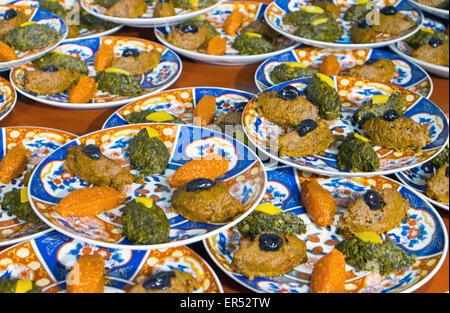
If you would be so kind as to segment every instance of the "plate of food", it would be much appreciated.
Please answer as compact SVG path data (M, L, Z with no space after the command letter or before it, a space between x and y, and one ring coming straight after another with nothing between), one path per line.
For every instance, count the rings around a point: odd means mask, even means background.
M445 225L436 210L421 196L411 189L383 176L367 178L337 178L312 175L287 166L267 171L268 181L265 197L253 213L235 227L212 237L205 239L203 243L210 256L220 269L237 282L255 292L276 293L405 293L414 291L430 280L444 263L448 249L448 236Z
M417 6L423 11L437 16L443 18L449 19L449 1L447 0L416 0L418 1L412 0L408 0Z
M0 198L1 202L0 213L0 246L10 245L16 243L28 240L46 232L50 231L47 225L40 220L33 212L29 203L27 195L27 191L30 175L39 162L50 153L76 137L76 136L63 131L40 127L21 126L19 127L7 127L1 128L0 169Z
M273 29L287 37L305 44L319 47L341 49L348 49L375 48L385 46L404 39L412 35L419 30L423 21L423 13L416 7L405 0L392 0L388 1L382 0L338 0L334 2L311 0L275 0L268 7L265 13L266 20Z
M0 5L0 71L6 70L24 63L29 62L47 53L52 50L68 36L68 28L64 21L59 17L47 11L37 8L26 6Z
M263 62L258 68L255 74L255 82L259 90L262 91L272 86L289 80L311 76L318 72L328 75L345 75L365 78L373 80L395 84L429 98L433 90L433 83L430 76L419 66L399 56L383 50L373 49L365 49L339 50L302 46L295 49L275 56Z
M205 128L176 124L153 123L126 125L102 130L80 137L53 153L40 164L30 179L29 198L35 213L46 223L56 230L76 239L112 248L126 248L136 250L161 249L193 243L231 227L251 213L264 194L266 180L265 171L260 160L247 146L232 138Z
M68 35L65 40L68 40L78 38L91 38L109 35L120 30L122 25L115 24L98 18L82 9L79 3L79 0L18 0L8 3L14 5L24 5L41 8L42 9L52 13L62 18L68 27Z
M440 154L430 161L419 166L403 172L396 173L397 178L404 184L421 193L426 197L428 201L437 206L444 209L449 210L449 172L448 168L449 164L449 147L447 146Z
M110 249L85 243L71 238L57 232L53 232L8 248L0 252L0 293L222 293L223 289L219 280L213 270L201 257L188 247L182 246L162 250L136 251L124 249Z
M32 62L13 69L10 74L10 80L18 92L33 100L57 107L69 109L94 109L118 106L151 95L167 88L177 80L182 70L182 63L179 57L171 50L157 43L142 39L130 37L105 36L100 38L77 39L60 44L55 50Z
M447 27L438 21L426 18L421 29L413 36L403 41L390 45L390 48L396 53L402 57L421 66L427 71L436 75L448 78L449 76L449 40Z
M13 87L8 80L4 79L5 78L0 77L0 121L6 117L13 109L16 103L17 99L17 95Z
M114 23L127 25L133 27L142 27L146 28L159 26L172 25L201 15L211 10L221 3L224 0L157 0L153 1L137 0L81 0L81 6L89 13L100 18Z
M222 3L217 7L199 18L186 21L177 25L155 28L155 34L160 42L182 55L203 62L221 65L234 65L255 63L266 59L276 54L293 48L297 43L277 33L268 26L264 19L264 14L267 4L250 1L228 1Z
M448 121L441 109L426 98L396 85L347 76L328 76L317 72L312 78L304 78L290 81L268 88L250 101L244 110L242 117L243 127L249 141L261 151L279 162L307 171L328 176L341 176L356 177L392 174L412 168L428 161L438 154L444 148L448 138Z

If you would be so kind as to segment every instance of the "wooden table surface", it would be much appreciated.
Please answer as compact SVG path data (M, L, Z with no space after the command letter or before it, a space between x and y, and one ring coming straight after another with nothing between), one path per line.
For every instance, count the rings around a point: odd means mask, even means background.
M0 127L11 126L41 126L59 129L71 132L77 135L81 135L101 129L104 122L117 108L89 110L66 110L38 103L24 97L19 94L17 103L13 111L4 119L0 123ZM255 93L259 92L254 82L254 74L259 64L243 66L220 66L201 63L182 57L183 69L181 76L169 89L175 88L205 86L233 88ZM447 250L447 256L441 268L429 282L415 292L428 293L449 292L449 259ZM202 256L212 267L218 276L223 286L225 292L251 292L250 290L237 283L221 271L209 257L201 242L189 246ZM433 76L434 91L430 99L440 107L444 112L449 113L449 80ZM121 30L117 35L136 37L156 41L153 29L126 28ZM437 208L446 226L448 235L449 229L449 215L448 211ZM9 72L3 72L1 76L9 79Z

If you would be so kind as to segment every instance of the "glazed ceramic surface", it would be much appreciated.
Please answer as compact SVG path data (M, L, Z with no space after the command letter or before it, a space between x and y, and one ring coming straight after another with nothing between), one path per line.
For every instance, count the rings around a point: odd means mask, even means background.
M204 241L204 245L211 257L221 269L233 279L244 286L256 292L285 293L306 293L311 292L309 284L311 274L316 262L333 248L343 237L338 234L337 222L341 213L347 206L350 199L355 199L372 187L381 189L388 188L393 188L399 191L405 199L409 199L410 207L408 211L409 221L404 220L401 225L382 235L383 239L388 237L396 242L398 246L408 254L416 254L416 261L414 265L398 272L384 276L377 273L358 270L346 264L346 292L350 293L411 292L425 284L438 271L444 260L448 249L448 242L446 228L440 216L431 205L411 189L385 177L358 178L343 178L313 177L289 167L283 167L268 171L268 182L265 196L262 202L269 202L286 212L294 213L302 219L307 227L306 233L297 236L306 242L308 261L299 265L285 275L272 278L255 277L253 281L232 269L231 265L233 256L239 248L240 232L232 229L209 238ZM311 179L318 179L319 184L330 192L336 199L338 210L333 224L326 228L318 226L311 221L300 201L300 183Z
M141 51L149 51L155 49L162 54L162 58L158 65L152 70L146 73L136 76L145 90L144 94L134 97L126 97L108 93L99 90L94 96L89 103L68 103L69 94L68 92L51 95L39 95L29 91L24 88L24 80L26 72L33 70L33 63L26 64L11 71L10 75L10 79L12 83L19 92L30 99L57 107L71 109L94 109L112 107L117 106L149 96L167 88L177 80L182 70L182 63L178 56L169 49L157 43L142 39L129 37L125 37L106 36L101 38L81 39L77 39L60 44L55 51L74 56L79 57L87 62L90 76L96 76L94 65L95 54L101 44L108 44L114 46L114 56L119 57L125 49L132 48Z
M34 167L38 165L43 158L76 137L69 133L57 130L39 127L19 126L21 127L10 127L0 128L0 159L3 159L9 149L21 142L29 154L27 161L27 171L32 171ZM20 220L5 208L0 207L0 246L10 245L19 242L31 239L49 230L48 226L43 223L38 225ZM3 202L4 195L10 191L24 188L24 173L7 184L0 183L0 198Z
M172 16L155 18L153 17L154 3L148 4L148 9L146 13L140 17L136 18L125 18L110 16L105 14L106 10L105 8L99 5L95 4L95 0L81 0L81 6L88 12L98 17L108 21L133 27L142 27L146 28L153 27L171 25L185 21L189 19L197 17L213 9L224 0L218 0L210 6L202 9L192 9L188 10L175 8L176 15Z
M391 50L392 50L400 56L423 67L428 72L442 77L449 78L449 66L442 66L429 63L412 57L411 54L413 50L405 41L401 41L390 45ZM446 32L446 26L440 22L436 20L428 19L430 18L425 18L423 25L423 27L430 29L434 31L441 30Z
M358 177L363 176L384 175L406 170L424 163L438 154L445 145L448 137L448 124L445 114L434 104L429 100L415 93L392 84L376 82L360 78L343 76L336 76L332 78L343 103L340 119L333 121L329 121L330 128L337 137L337 141L330 146L324 154L299 158L287 157L279 157L277 150L277 140L284 132L281 128L259 115L255 106L257 96L249 102L244 110L242 119L244 130L250 141L254 144L263 152L282 163L304 170L324 175L333 175ZM346 135L353 132L363 134L362 130L352 118L355 111L362 104L372 99L373 95L388 95L398 90L407 103L407 109L404 116L422 124L428 124L433 141L419 152L397 152L390 149L374 146L380 160L380 168L375 172L352 172L341 170L337 165L336 158L338 151L338 142ZM278 91L287 85L294 85L303 95L310 78L305 78L287 82L268 88L264 92Z
M165 111L181 119L188 124L192 124L195 106L204 96L208 95L216 98L216 111L215 118L224 113L230 112L235 106L243 102L247 102L255 96L246 92L232 89L209 87L195 87L193 88L187 88L165 91L132 103L126 105L119 109L111 115L103 125L102 129L128 124L124 117L126 115L135 112L139 112L147 110L158 111Z
M98 37L109 35L118 31L122 28L122 25L116 25L108 29L98 30L94 29L90 30L86 28L81 28L79 31L80 35L76 38L86 38L84 39ZM71 19L70 21L77 24L77 17L81 12L81 7L78 0L55 0L61 4L65 10L71 9L73 16L73 22ZM24 5L39 8L39 0L19 0L17 1L10 2L10 4L17 5ZM76 39L74 38L68 38L66 40Z
M294 40L310 45L320 47L342 49L350 49L373 48L382 47L406 38L418 31L423 21L423 14L418 8L405 0L374 0L378 8L382 8L387 5L394 6L402 13L406 15L416 22L416 27L412 28L406 33L395 36L385 33L378 33L376 43L356 44L351 42L349 31L354 22L348 22L343 20L343 14L349 7L357 2L357 0L337 0L333 2L340 8L341 14L341 18L336 20L343 30L344 34L339 39L334 42L326 42L303 38L295 35L296 28L292 26L283 23L283 17L288 13L298 11L305 6L312 5L312 0L274 0L268 7L265 13L266 20L273 29L282 34Z
M0 277L9 278L31 279L44 293L52 293L65 292L67 274L81 255L100 255L105 261L105 274L106 278L105 293L125 293L133 286L144 281L149 276L159 271L176 270L188 273L197 279L200 288L194 290L195 293L214 293L223 292L221 284L211 267L198 255L192 250L184 246L160 250L141 251L122 249L111 249L87 244L73 239L57 232L51 232L27 242L19 244L4 250L0 254Z
M266 180L265 171L261 162L249 148L237 141L227 136L207 129L184 125L170 124L134 124L105 129L81 137L65 145L46 158L35 171L30 179L29 198L35 212L49 225L59 231L74 238L88 242L114 248L127 248L139 250L166 248L196 242L231 227L250 214L260 201L264 193ZM169 242L153 245L135 245L128 241L122 233L121 214L122 206L99 215L83 218L63 218L55 211L54 206L72 191L86 186L88 184L64 170L63 165L69 146L92 143L100 147L104 155L115 160L128 169L129 165L127 148L132 138L144 127L151 127L160 134L159 138L164 142L169 151L170 157L169 164L164 174L144 177L143 184L136 183L126 186L127 200L142 196L151 198L165 211L170 223ZM212 224L191 222L171 210L171 199L174 189L169 188L168 177L172 176L175 170L192 159L206 156L211 154L224 156L229 162L229 171L221 178L229 189L230 194L244 204L245 212L224 224ZM139 174L135 169L132 173Z
M271 71L279 64L285 62L301 62L307 65L318 69L322 62L322 58L330 54L334 54L338 59L342 70L349 69L359 65L363 65L367 60L376 60L382 58L391 60L394 62L397 72L390 83L403 87L419 94L427 98L431 96L433 89L433 83L430 76L419 66L401 57L383 50L371 49L339 50L302 46L296 49L281 53L263 62L258 68L255 74L255 82L259 90L262 91L274 85L270 78Z
M29 21L48 26L58 32L60 36L58 41L49 46L34 50L26 51L15 51L17 55L17 60L5 62L0 62L0 71L9 69L31 61L47 53L52 50L67 37L68 31L67 25L65 23L61 18L47 11L27 6L20 6L8 5L0 5L0 19L2 19L5 12L10 9L20 10L23 14L27 16Z
M220 4L218 7L204 15L205 20L211 23L221 36L227 40L227 49L224 55L219 56L207 54L205 50L199 50L195 51L180 48L168 42L167 39L168 34L173 31L175 26L159 27L155 29L155 34L159 41L181 55L204 62L221 65L228 65L249 64L259 62L268 58L276 54L293 48L297 43L285 37L281 36L277 39L275 52L255 55L242 55L232 47L232 45L237 36L230 36L225 33L223 29L224 23L228 16L236 9L245 14L246 17L243 26L244 27L251 22L263 17L267 4L249 1L230 1Z
M407 0L414 4L418 7L424 12L426 12L442 18L449 19L449 10L447 9L436 8L431 6L425 5L413 0Z
M0 120L4 119L13 109L16 103L17 99L17 95L13 87L8 80L4 79L5 78L0 77Z

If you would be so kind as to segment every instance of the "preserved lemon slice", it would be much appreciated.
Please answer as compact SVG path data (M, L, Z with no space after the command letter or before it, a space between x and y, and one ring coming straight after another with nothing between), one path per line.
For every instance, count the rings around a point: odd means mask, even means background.
M146 120L148 121L161 122L170 121L174 120L173 116L164 111L161 111L157 112L153 112L146 116Z
M305 67L307 66L305 65L301 62L285 62L286 65L290 67L306 68Z
M147 207L150 208L153 206L153 199L144 197L139 197L135 198L136 203L138 203L142 204Z
M420 30L424 32L426 32L434 34L434 31L431 29L424 27L423 26Z
M322 18L320 19L314 20L312 23L312 25L316 26L317 25L322 24L328 21L328 18Z
M194 8L198 8L199 5L198 0L189 0L189 2Z
M126 71L121 69L115 68L108 68L104 71L108 73L113 73L124 74L129 76L130 75L129 72Z
M383 242L381 238L377 233L373 232L360 232L355 234L356 237L365 242L373 243L376 244L380 244Z
M246 32L245 35L247 36L254 37L258 37L258 38L262 37L262 35L257 33L250 32Z
M29 202L28 193L28 188L26 187L20 190L20 199L21 203L24 203Z
M25 293L32 289L33 285L32 286L32 281L29 279L25 279L21 280L18 280L16 284L15 293Z
M356 133L354 133L354 137L366 142L367 142L371 141L367 138Z
M278 208L271 203L270 202L266 202L256 206L258 207L254 210L257 211L259 211L270 215L274 215L278 214L283 210Z
M318 73L316 74L321 80L322 81L326 83L330 86L334 88L334 83L333 79L332 79L327 75L325 75L321 73Z
M20 25L20 27L23 27L35 24L37 23L33 21L29 21L27 22L26 22Z
M361 5L369 2L372 0L357 0L356 4L359 5Z
M372 99L372 102L375 104L379 104L386 103L388 100L390 96L388 95L374 95Z
M306 6L304 7L303 7L302 11L304 11L310 13L323 13L324 11L323 9L317 6Z
M148 135L150 138L155 137L159 137L159 133L154 129L150 127L145 127Z

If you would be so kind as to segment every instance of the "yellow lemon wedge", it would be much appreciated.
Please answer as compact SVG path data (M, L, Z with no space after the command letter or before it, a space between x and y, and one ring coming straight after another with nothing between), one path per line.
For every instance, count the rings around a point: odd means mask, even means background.
M370 140L367 138L356 133L354 133L354 137L359 139L365 142L369 142Z
M115 68L107 68L105 71L105 72L110 73L115 73L127 75L129 76L130 75L129 72L126 71L121 69Z
M21 203L24 203L29 202L28 193L28 188L26 187L20 190L20 199Z
M328 18L323 18L315 20L312 22L312 26L313 24L314 26L322 24L327 22L328 20Z
M25 279L21 280L18 280L16 285L15 292L16 293L25 293L32 289L33 285L31 280L29 279Z
M306 68L306 65L301 62L286 62L283 64L285 64L290 67L305 68Z
M419 30L421 31L430 33L434 34L434 31L431 29L424 27L423 27Z
M327 75L320 73L315 74L321 79L321 81L325 82L326 83L330 86L334 88L334 82L332 78L331 78Z
M149 208L151 208L152 207L154 202L153 199L144 197L138 197L136 198L135 199L136 203L139 203L144 205Z
M388 95L374 95L372 99L372 102L375 104L379 104L386 103L388 100L390 96Z
M198 8L199 5L199 1L197 0L189 0L189 2L194 8Z
M23 23L19 26L22 27L23 27L35 24L37 23L33 21L29 21L24 23Z
M250 32L246 32L245 34L246 36L255 37L261 38L262 36L261 34Z
M381 244L383 241L379 235L377 233L373 232L360 232L355 234L356 237L365 242L367 242L377 244Z
M267 214L274 215L278 214L283 210L279 208L278 208L271 203L270 202L266 202L256 206L258 207L254 210L257 211L259 211Z
M372 0L357 0L356 4L359 5L365 4L369 2L370 1Z
M160 111L158 112L153 112L146 116L146 120L148 121L157 122L163 122L170 121L174 120L174 117L164 111Z
M154 129L150 127L145 127L146 130L148 135L150 138L155 137L159 137L159 133Z
M310 13L317 13L319 14L324 12L325 11L321 8L317 6L306 6L302 8L302 12L303 11Z

